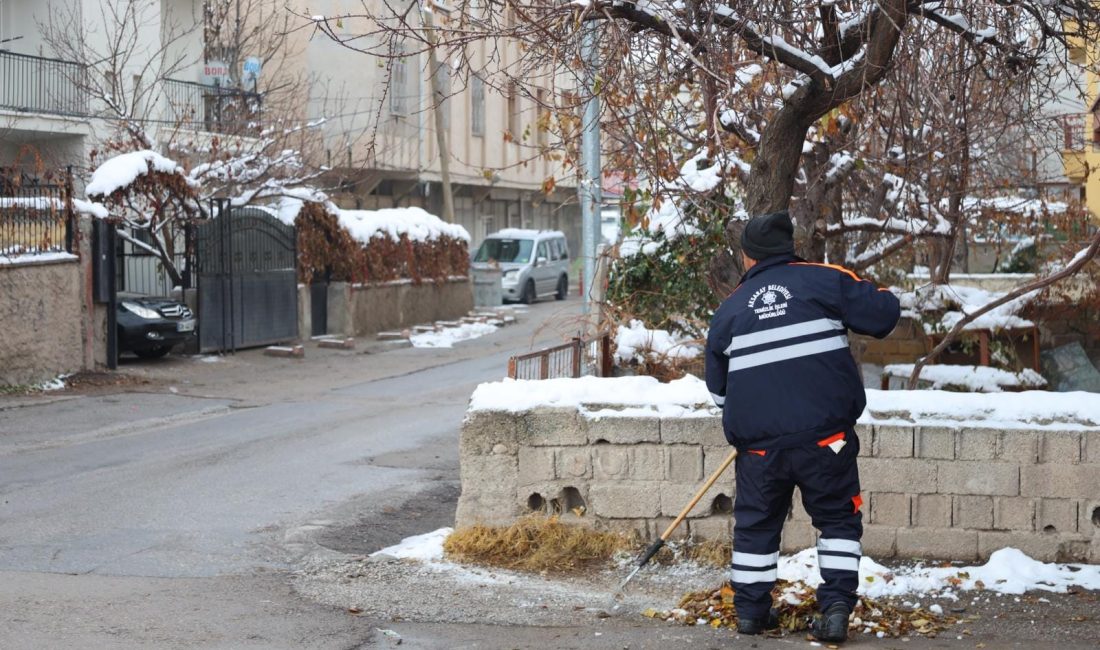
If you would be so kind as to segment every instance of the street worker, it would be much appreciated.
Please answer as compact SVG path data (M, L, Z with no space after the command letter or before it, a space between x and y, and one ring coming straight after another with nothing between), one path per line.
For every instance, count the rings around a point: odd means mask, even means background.
M898 298L840 266L806 262L794 254L793 226L787 211L753 217L744 228L741 241L745 273L738 285L713 316L707 343L706 382L716 404L723 408L723 428L728 442L738 449L732 574L739 633L753 635L779 625L770 594L776 581L781 532L797 485L813 526L821 532L816 545L822 582L817 591L818 610L810 631L819 640L833 643L846 641L849 617L855 605L862 537L861 504L857 459L860 443L853 429L867 402L860 371L849 349L848 331L883 338L893 330L901 316Z

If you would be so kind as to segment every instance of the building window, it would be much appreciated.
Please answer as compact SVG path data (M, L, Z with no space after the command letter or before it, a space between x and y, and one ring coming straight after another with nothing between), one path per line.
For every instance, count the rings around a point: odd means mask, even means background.
M408 111L407 100L408 74L408 67L404 47L399 45L394 48L394 57L391 62L389 95L390 99L390 112L394 115L407 115Z
M471 112L471 131L472 135L480 137L484 135L485 125L485 87L484 82L481 77L475 74L470 78Z

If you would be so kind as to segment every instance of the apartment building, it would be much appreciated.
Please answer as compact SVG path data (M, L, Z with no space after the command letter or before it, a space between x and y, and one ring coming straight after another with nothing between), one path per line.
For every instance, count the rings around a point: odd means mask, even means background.
M442 216L442 159L436 137L428 57L423 51L384 59L349 50L309 26L309 15L338 16L355 10L360 3L346 0L219 0L223 22L273 25L266 40L283 39L276 53L267 41L229 47L204 17L204 0L0 0L0 168L26 177L72 166L78 179L89 171L91 156L129 124L140 125L155 148L177 153L177 141L252 138L278 118L282 129L297 121L316 135L304 153L312 164L330 169L316 183L326 187L338 205L365 209L417 205ZM444 81L450 89L443 107L456 221L466 227L476 241L501 227L563 229L575 251L579 250L580 228L575 186L557 163L537 154L550 136L536 127L540 115L535 102L561 90L549 88L537 98L491 88L487 73L464 80ZM488 63L487 45L476 45L467 53L477 66ZM351 35L357 24L349 19L333 29ZM519 52L505 46L502 51L504 65ZM556 177L554 191L544 193L544 180Z

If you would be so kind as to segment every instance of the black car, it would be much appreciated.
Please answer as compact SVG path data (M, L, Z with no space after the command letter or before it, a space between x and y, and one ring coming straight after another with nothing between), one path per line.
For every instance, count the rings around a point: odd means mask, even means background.
M117 324L119 351L132 351L139 357L149 359L161 357L168 353L172 347L195 335L196 321L190 309L185 305L173 299L120 293L118 297Z

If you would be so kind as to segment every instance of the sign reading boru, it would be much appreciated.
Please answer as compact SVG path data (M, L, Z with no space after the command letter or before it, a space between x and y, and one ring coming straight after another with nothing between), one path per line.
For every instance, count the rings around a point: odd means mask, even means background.
M232 85L229 65L221 61L210 61L203 64L201 76L201 83L205 85L226 87Z

